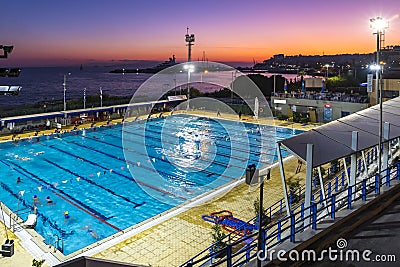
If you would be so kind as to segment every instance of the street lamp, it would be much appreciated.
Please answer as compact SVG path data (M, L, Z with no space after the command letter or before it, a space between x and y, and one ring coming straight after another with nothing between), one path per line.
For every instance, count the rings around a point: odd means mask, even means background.
M250 186L259 184L260 185L259 190L259 206L258 223L257 252L258 250L257 254L258 256L260 252L264 250L263 238L262 229L264 219L263 212L263 201L264 181L265 177L268 181L270 178L270 169L267 169L267 171L262 177L259 173L259 169L256 168L255 164L251 164L253 165L249 165L246 169L246 177L245 181L247 185L251 185ZM261 267L262 262L260 258L257 258L257 267ZM265 255L268 252L264 251Z
M237 71L236 70L232 72L232 79L231 94L231 104L233 104L233 100L234 86L234 82L236 79L236 75Z
M326 78L327 80L329 75L328 72L329 68L329 64L327 64L325 65L326 69Z
M370 27L374 30L373 34L376 34L377 38L376 64L375 66L376 72L376 86L375 84L376 90L377 102L378 104L378 91L379 93L379 108L380 112L379 121L379 136L378 147L379 151L378 158L378 170L379 184L378 189L380 193L381 179L381 164L382 148L381 150L382 142L382 112L383 107L382 104L382 89L380 83L380 77L381 69L379 57L380 57L381 44L381 40L383 40L384 32L389 26L387 21L381 17L378 17L370 19Z
M202 86L203 82L203 74L208 74L208 70L204 70L204 72L200 72L200 91L202 91L203 85Z
M194 72L194 65L190 64L185 64L184 67L185 71L186 69L188 73L187 90L187 111L189 111L189 107L190 91L190 86L189 88L190 80L190 73L193 72Z
M66 111L66 79L67 75L71 75L71 73L67 73L69 74L64 74L64 78L63 87L64 91L63 89L63 97L64 111Z

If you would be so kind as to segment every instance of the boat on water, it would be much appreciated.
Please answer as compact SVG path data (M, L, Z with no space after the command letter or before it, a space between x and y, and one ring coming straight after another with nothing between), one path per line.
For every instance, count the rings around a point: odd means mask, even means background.
M142 69L116 69L109 72L111 73L156 73L162 70L175 65L178 64L176 61L175 55L173 55L173 56L168 59L170 60L165 61L154 67Z

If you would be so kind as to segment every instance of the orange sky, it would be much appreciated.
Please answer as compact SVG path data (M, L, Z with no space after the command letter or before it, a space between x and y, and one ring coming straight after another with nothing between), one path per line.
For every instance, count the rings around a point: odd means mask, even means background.
M259 62L281 52L287 55L308 54L369 53L376 49L375 37L369 27L369 18L380 16L390 19L390 27L386 33L386 45L400 45L400 5L398 0L354 0L320 1L315 0L293 1L288 0L274 1L241 1L231 0L228 5L225 1L211 1L191 2L172 0L167 5L162 1L122 1L115 5L113 1L99 0L96 5L89 1L52 1L46 0L36 3L26 0L12 2L0 19L1 44L14 44L15 48L8 61L8 65L24 64L29 65L70 64L84 63L90 61L101 61L131 59L165 60L174 53L180 62L185 61L187 57L187 48L184 41L186 26L190 25L190 33L194 33L196 37L192 58L196 60L202 58L204 50L209 61L228 61Z

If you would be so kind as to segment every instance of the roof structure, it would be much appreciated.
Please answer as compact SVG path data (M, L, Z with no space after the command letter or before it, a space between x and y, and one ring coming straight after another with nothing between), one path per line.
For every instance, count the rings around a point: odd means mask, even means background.
M307 144L314 144L314 149L313 168L337 159L349 156L355 152L363 150L378 145L379 141L379 119L380 113L379 104L355 113L296 136L278 142L281 144L293 154L305 161L306 157ZM400 97L389 100L383 103L382 116L382 123L390 123L389 140L400 137ZM356 150L353 150L351 144L353 131L358 131L358 146Z
M61 117L73 116L86 113L92 114L97 112L112 111L135 107L138 106L143 106L162 105L168 103L175 103L183 100L164 100L145 102L124 104L120 105L110 106L98 107L83 109L70 110L45 113L33 114L19 116L11 117L0 118L0 123L4 124L14 122L20 122L36 120L47 119L58 117L63 118Z
M127 263L108 260L82 256L81 257L73 259L55 266L58 267L145 267L147 266L141 265L131 264Z

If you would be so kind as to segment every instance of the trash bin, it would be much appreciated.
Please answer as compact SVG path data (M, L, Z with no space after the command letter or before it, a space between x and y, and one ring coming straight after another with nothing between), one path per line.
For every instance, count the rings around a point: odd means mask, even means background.
M14 240L10 240L8 239L4 242L6 243L2 245L2 249L1 253L3 256L4 257L9 257L13 256L14 252Z

